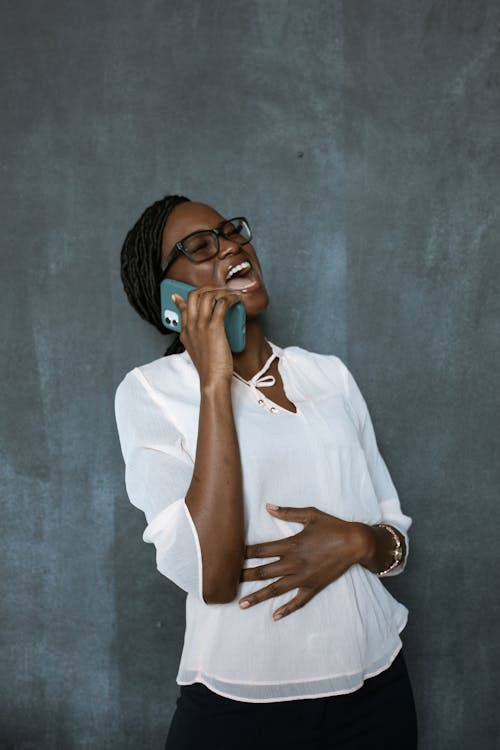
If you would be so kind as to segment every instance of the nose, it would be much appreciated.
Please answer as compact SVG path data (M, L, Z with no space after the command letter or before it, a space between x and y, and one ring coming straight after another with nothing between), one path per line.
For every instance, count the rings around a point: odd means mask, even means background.
M227 239L220 234L218 238L219 242L219 247L218 256L222 259L231 254L236 254L240 250L241 246L237 242L233 240Z

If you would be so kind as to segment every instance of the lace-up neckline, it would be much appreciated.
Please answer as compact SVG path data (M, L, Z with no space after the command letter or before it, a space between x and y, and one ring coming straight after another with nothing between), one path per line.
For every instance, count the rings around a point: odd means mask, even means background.
M277 415L284 411L293 414L297 413L283 407L279 406L265 396L259 389L266 387L270 387L276 384L276 378L270 374L266 375L264 374L269 368L273 361L278 358L278 354L272 345L268 342L273 350L263 366L250 380L246 380L240 375L233 370L233 374L237 379L245 385L251 388L259 407L266 408L272 414Z

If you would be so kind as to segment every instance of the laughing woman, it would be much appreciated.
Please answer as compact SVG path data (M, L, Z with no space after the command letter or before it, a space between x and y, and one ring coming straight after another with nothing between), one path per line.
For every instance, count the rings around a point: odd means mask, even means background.
M367 405L349 369L338 356L317 354L296 346L282 348L265 337L259 317L270 301L246 219L227 219L208 205L169 195L147 208L128 234L121 253L121 276L129 301L142 317L166 334L161 319L159 283L166 276L195 286L186 301L175 298L182 315L182 331L163 357L129 371L118 387L115 401L117 425L126 468L126 487L131 502L145 513L147 525L142 539L155 545L158 570L187 592L185 638L177 679L179 694L165 750L303 749L374 750L394 745L410 750L416 747L417 728L414 702L400 638L409 611L386 590L380 578L401 573L406 565L411 518L402 513L398 495L378 447ZM247 311L245 350L233 354L224 331L224 315L238 301Z

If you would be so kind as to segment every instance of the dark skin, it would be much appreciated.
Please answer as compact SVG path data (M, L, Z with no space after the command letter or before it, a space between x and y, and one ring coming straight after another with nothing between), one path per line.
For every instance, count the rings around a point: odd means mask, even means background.
M181 254L170 265L167 276L198 287L188 295L187 305L179 296L175 300L182 314L182 331L180 338L197 369L200 380L200 408L197 445L193 477L185 499L199 536L203 563L203 598L208 603L224 603L235 599L240 581L253 581L279 577L279 579L240 600L240 607L245 608L297 588L297 595L273 613L274 620L288 615L311 600L315 595L357 563L375 573L386 568L391 562L394 540L387 530L358 522L349 522L310 506L298 508L267 505L268 512L281 519L302 523L305 528L290 537L247 546L244 535L243 496L241 462L231 400L231 384L234 370L248 381L264 365L272 351L263 334L258 315L270 304L256 252L251 242L241 246L221 236L218 256L201 263L194 263ZM176 206L170 215L163 232L162 261L166 258L175 243L197 229L217 228L225 218L208 205L187 201ZM224 317L228 309L239 301L244 304L247 318L245 349L239 353L231 353L223 325ZM228 268L246 260L253 266L248 276L248 289L236 290L228 288L225 281ZM284 409L297 411L286 395L275 359L268 371L277 379L275 385L266 388L266 396ZM245 559L279 557L276 561L244 569ZM403 536L395 529L405 552Z

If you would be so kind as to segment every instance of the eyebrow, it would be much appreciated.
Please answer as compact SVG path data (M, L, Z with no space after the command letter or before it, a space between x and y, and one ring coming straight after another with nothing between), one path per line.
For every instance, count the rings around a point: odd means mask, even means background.
M218 229L222 226L227 222L227 219L223 219L222 221L217 224L215 228Z
M187 235L185 236L189 236L192 234L199 232L208 231L221 228L227 221L227 219L223 219L222 221L218 223L215 227L202 227L194 230Z

